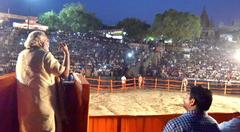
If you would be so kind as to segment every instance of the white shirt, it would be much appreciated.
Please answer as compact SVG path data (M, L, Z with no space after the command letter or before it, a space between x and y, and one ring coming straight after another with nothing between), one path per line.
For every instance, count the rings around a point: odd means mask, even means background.
M122 83L126 83L126 77L124 76L121 77Z

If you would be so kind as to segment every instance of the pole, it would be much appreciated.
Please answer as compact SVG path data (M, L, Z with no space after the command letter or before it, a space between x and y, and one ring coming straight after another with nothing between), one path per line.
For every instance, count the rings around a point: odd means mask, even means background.
M210 83L208 81L208 90L210 90Z
M100 89L100 80L101 82L100 78L101 79L99 75L98 82L98 86L97 90L99 93Z
M136 89L136 78L134 76L134 89Z
M170 83L168 79L168 84L167 88L168 86L168 92L170 88L170 85L169 87Z
M157 87L157 77L155 80L155 90Z
M28 5L29 13L27 21L28 25L28 29L27 29L29 33L30 31L29 32L30 28L30 20L31 6L32 4L30 0Z
M225 96L227 93L227 82L225 82L224 93Z
M113 91L113 82L114 81L110 80L110 89L112 93Z
M181 90L179 91L183 92L183 88L184 82L183 79L181 85Z
M145 77L143 77L142 86L142 88L144 88L145 82Z

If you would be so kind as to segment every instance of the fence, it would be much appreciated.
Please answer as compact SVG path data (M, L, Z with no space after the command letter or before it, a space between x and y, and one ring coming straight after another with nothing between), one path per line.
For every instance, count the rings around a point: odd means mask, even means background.
M144 89L148 88L155 89L176 90L178 90L182 92L185 91L189 90L190 86L193 85L201 85L215 92L227 94L240 94L240 82L235 82L229 83L221 81L208 81L192 80L188 80L188 84L184 89L183 81L179 80L165 80L157 78L151 78L143 77L142 83L140 85L138 79L139 78L133 78L127 79L125 84L123 84L121 80L103 79L99 76L98 78L86 78L87 80L90 84L90 88L99 92L100 91L111 91L111 92L124 90L133 89Z

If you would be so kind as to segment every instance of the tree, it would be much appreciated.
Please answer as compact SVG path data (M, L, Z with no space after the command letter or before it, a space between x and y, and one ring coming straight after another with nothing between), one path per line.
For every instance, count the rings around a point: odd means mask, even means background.
M117 24L118 29L119 28L123 28L127 33L129 38L138 39L142 39L148 32L149 27L151 26L142 21L138 19L134 18L127 18L125 19L124 19Z
M200 36L201 30L200 18L199 17L194 15L187 12L179 12L173 9L169 9L171 10L166 11L162 14L157 14L155 17L155 19L151 29L152 34L158 37L163 36L169 39L173 39L173 42L177 42L186 40L190 40L201 37Z
M85 12L83 7L82 4L78 3L73 3L71 4L66 4L62 10L61 11L59 15L60 19L62 23L62 27L61 28L66 31L71 31L78 32L76 31L84 32L90 30L95 30L100 28L102 24L100 20L96 18L97 17L93 14L92 14Z
M45 25L47 25L49 28L49 30L58 30L60 25L61 25L60 19L59 18L57 14L53 11L49 11L47 12L46 12L40 15L38 21L39 19L39 23Z

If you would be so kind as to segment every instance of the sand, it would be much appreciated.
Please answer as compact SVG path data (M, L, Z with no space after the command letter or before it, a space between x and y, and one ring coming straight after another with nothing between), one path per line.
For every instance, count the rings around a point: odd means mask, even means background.
M124 92L119 92L109 93L111 92L98 93L94 91L91 91L90 98L90 108L89 115L93 116L94 115L160 115L164 114L183 113L186 111L182 106L183 102L183 98L185 97L186 93L182 93L177 91L147 90L129 90ZM240 96L235 96L219 94L213 94L213 103L208 112L235 112L240 111Z

